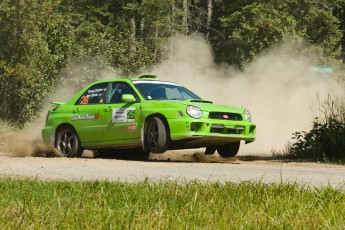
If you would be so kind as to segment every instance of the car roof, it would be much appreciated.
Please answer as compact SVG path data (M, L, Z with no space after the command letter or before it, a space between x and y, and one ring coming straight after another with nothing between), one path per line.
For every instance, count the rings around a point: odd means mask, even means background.
M167 81L155 79L158 77L155 75L140 75L142 76L131 78L116 78L100 80L93 83L102 83L111 81L120 82L126 82L128 83L133 82L150 83L150 82L155 83L165 83L170 84L179 85L178 83Z

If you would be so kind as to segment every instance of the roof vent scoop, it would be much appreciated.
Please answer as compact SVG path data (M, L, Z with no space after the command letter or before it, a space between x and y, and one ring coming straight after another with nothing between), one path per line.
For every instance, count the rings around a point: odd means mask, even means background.
M138 77L141 79L143 78L156 79L157 77L157 75L149 74L145 74Z

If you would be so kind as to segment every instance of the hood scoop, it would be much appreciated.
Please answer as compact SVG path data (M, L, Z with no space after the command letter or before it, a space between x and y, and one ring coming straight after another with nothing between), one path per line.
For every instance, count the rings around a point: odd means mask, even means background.
M205 100L199 99L201 100L195 99L191 99L193 100L189 100L189 102L197 103L201 103L214 104L212 103L214 102Z

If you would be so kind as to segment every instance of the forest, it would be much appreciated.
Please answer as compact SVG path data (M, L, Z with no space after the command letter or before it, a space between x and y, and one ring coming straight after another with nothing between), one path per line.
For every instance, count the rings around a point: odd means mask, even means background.
M199 34L211 45L215 63L226 63L243 72L259 53L285 39L289 41L284 48L291 51L297 56L309 52L315 65L336 66L338 71L338 76L344 78L345 38L345 0L182 0L20 0L1 0L0 8L0 119L22 126L33 119L41 108L42 104L57 84L68 84L72 81L82 84L97 79L97 71L110 67L122 76L127 77L146 71L164 59L165 46L169 38L178 34L189 36ZM69 68L74 65L79 65L84 71L76 77ZM312 46L296 47L295 42L301 39Z

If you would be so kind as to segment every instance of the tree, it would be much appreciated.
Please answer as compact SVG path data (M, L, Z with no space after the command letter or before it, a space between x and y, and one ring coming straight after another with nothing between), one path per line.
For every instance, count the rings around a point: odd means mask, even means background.
M238 65L242 69L255 58L256 55L264 49L280 41L286 36L296 35L300 36L312 44L324 47L324 55L328 57L339 57L339 52L340 42L342 34L339 28L339 20L332 14L335 4L331 4L327 2L321 4L317 2L300 0L287 0L283 1L279 0L271 0L269 1L237 1L230 3L220 2L220 11L217 13L220 24L217 25L224 36L224 39L213 33L211 40L214 47L218 62L225 61L231 64Z
M294 18L286 12L282 11L267 4L255 2L243 7L240 12L236 12L227 17L222 17L221 21L225 27L229 27L230 32L226 40L227 44L232 50L232 57L230 61L242 68L252 61L256 54L273 43L280 41L285 35L292 34L295 32L296 22Z
M1 33L0 44L0 86L1 108L0 117L6 120L16 122L23 124L36 114L40 106L40 102L47 94L51 88L52 80L57 72L57 67L56 62L60 62L59 53L57 49L53 53L49 48L49 44L46 40L47 37L53 38L49 33L55 25L55 16L54 11L57 5L51 1L41 2L36 0L24 1L17 1L5 0L0 3L0 13L1 17L0 22ZM59 44L55 44L56 49L58 45Z

